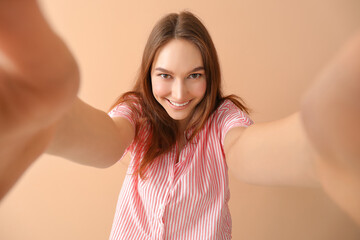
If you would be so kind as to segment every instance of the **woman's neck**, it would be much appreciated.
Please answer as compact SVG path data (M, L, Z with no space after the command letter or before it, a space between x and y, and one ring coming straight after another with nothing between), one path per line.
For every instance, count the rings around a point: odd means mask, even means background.
M184 135L185 129L186 131L187 124L187 120L179 120L177 121L178 129L178 134L182 135L180 136Z

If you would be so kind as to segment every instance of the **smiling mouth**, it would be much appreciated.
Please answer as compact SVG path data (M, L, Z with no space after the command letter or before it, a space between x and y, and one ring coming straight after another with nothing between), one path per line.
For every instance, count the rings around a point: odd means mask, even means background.
M177 107L182 107L187 105L191 102L189 101L182 103L177 103L172 101L168 99L167 99L170 103L171 104Z

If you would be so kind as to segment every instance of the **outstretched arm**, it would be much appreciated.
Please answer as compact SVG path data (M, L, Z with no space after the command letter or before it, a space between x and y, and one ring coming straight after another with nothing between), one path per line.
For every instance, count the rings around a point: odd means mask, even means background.
M234 176L241 180L252 184L267 185L310 186L319 187L318 179L314 162L314 152L310 143L307 138L301 121L299 112L295 112L287 117L275 121L260 123L256 123L246 128L238 127L232 129L226 134L224 145L227 162L229 170L233 172Z
M0 136L0 200L32 162L44 151L50 140L54 131L52 126L72 104L77 92L79 81L77 65L71 54L63 42L51 29L44 18L35 0L0 0Z
M311 185L315 186L320 184L329 195L360 224L360 104L360 35L355 38L343 49L341 53L320 76L314 85L304 97L302 103L301 111L279 120L265 123L254 124L246 128L235 128L229 131L226 136L224 146L229 168L237 177L249 183L267 185L293 185L302 186Z
M322 73L319 78L303 98L301 113L305 129L308 136L319 156L316 162L318 166L320 180L326 192L346 211L360 224L360 34L358 34L342 49L340 53Z

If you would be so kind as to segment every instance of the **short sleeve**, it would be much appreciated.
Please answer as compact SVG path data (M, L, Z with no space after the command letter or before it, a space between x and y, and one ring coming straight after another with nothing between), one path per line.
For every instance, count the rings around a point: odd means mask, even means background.
M254 123L248 115L243 111L238 108L232 101L227 99L220 105L216 112L216 120L220 133L221 142L223 145L226 134L229 130L235 127L247 127Z
M136 123L138 119L139 113L128 105L126 102L122 102L114 107L108 114L111 118L121 117L126 119L130 122L134 129L136 128ZM123 156L119 159L121 159L125 156L128 151L132 152L132 150L134 147L134 141L132 141L132 142L124 152ZM137 104L134 104L134 106L138 109L139 109Z
M123 102L115 106L108 114L111 118L120 117L126 118L132 125L135 128L136 125L137 113L135 113L133 109L127 104Z

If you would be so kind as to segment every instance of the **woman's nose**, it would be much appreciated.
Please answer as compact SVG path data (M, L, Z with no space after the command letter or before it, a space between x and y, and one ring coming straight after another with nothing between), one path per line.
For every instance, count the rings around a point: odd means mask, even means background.
M174 82L172 89L172 93L174 100L184 100L185 94L186 96L187 89L185 84L183 80L179 79L176 79Z

